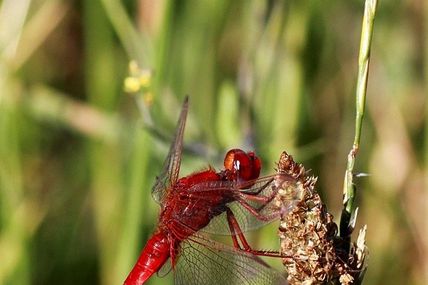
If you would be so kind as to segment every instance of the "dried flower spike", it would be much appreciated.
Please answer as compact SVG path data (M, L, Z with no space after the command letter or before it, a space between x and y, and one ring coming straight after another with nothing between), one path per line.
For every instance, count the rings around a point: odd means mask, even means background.
M307 174L303 165L297 164L289 154L283 152L278 163L277 172L286 174L294 178L298 186L303 188L301 199L292 211L282 211L279 232L282 256L288 256L282 260L288 274L288 280L290 284L325 284L332 282L343 284L358 284L359 277L363 269L367 249L364 242L365 228L360 232L360 237L357 243L351 246L351 252L346 252L342 239L337 234L337 226L333 221L333 216L327 210L315 189L316 178ZM287 201L288 196L284 196L284 192L279 191L274 204L281 208L282 201Z

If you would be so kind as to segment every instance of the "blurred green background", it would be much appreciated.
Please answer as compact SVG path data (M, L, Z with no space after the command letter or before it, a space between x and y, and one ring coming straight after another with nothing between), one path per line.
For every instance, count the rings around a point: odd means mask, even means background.
M318 189L333 215L338 218L341 208L342 186L347 154L351 146L354 129L354 97L363 1L291 1L125 0L62 1L58 0L2 0L0 4L0 284L122 284L157 221L158 207L151 198L150 189L165 157L184 94L190 94L190 112L185 138L187 148L181 173L186 174L210 165L220 168L225 150L234 147L254 149L262 157L264 174L272 173L281 152L285 149L319 177ZM428 151L426 145L426 111L428 47L428 5L425 0L391 1L380 1L375 23L368 91L367 112L363 128L362 145L355 170L370 174L358 180L360 214L357 227L368 224L369 265L364 284L425 284L428 279L426 189ZM151 76L140 91L133 95L124 92L124 79L129 76L128 64L135 59L144 74L150 72ZM277 248L276 224L251 235L250 240L255 248ZM172 284L171 274L165 279L153 278L149 284ZM135 72L127 80L132 83L140 77ZM141 110L136 106L135 95L143 104Z

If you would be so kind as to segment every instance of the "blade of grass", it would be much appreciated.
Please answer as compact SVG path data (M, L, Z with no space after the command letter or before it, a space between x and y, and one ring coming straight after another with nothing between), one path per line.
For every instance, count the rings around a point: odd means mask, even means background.
M424 81L425 95L428 91L428 2L425 0L424 5L424 32L425 30L424 37L424 47L425 45L424 54L425 61L424 64ZM425 157L424 161L425 163L424 170L425 180L424 178L425 188L425 197L424 201L428 201L428 187L427 189L428 183L428 103L425 106L425 140L424 149ZM423 266L424 270L423 275L425 276L424 280L428 280L428 260L426 252L428 249L428 242L424 237L425 245L425 254L422 256L425 256L424 260L424 264ZM425 222L423 232L425 233L425 237L428 235L428 222ZM427 210L425 207L425 213Z
M144 31L137 31L132 23L120 1L112 0L101 0L104 9L116 32L130 59L135 59L142 66L152 66L153 52L153 44L148 36Z
M120 214L123 210L122 195L120 152L119 145L109 145L99 141L89 141L87 149L89 160L91 179L91 189L93 200L93 208L99 253L100 273L100 284L120 284L123 278L117 274L116 266L117 250L117 241L119 236ZM117 73L115 58L116 52L114 42L114 33L107 17L103 10L101 0L84 1L85 41L86 67L85 65L86 92L90 103L102 109L107 110L113 109L116 103L118 90L121 85L121 80Z
M29 0L4 0L0 8L0 45L1 57L9 59L15 56L17 46L21 35L23 30L23 26L26 19L29 8L31 1Z
M18 46L16 55L11 62L12 68L15 70L19 69L38 49L42 45L55 29L64 19L71 6L70 3L58 0L45 1L38 10L29 20L25 25L20 42Z
M142 235L141 226L143 218L149 216L149 202L151 198L150 191L150 183L153 181L147 177L148 169L150 166L150 158L151 146L148 133L142 129L137 124L132 137L133 144L133 149L129 166L129 177L126 179L130 181L126 194L126 197L124 201L124 205L121 232L118 241L118 245L117 264L116 268L117 274L123 278L122 282L129 272L138 256L137 254L141 251L143 242L140 238ZM148 232L143 234L147 236Z
M29 238L26 227L27 221L27 209L22 207L24 205L25 195L23 183L20 143L19 113L15 107L2 104L0 107L0 198L1 205L0 210L0 255L4 261L0 269L0 284L30 284L28 252ZM1 89L10 91L12 89Z
M27 225L34 221L26 216L30 213L25 206L25 193L24 189L21 150L21 134L20 123L21 115L17 106L4 104L5 99L8 99L20 90L10 82L10 71L5 63L15 56L17 47L29 9L30 1L24 0L20 1L3 1L1 6L0 15L0 126L0 254L2 262L0 269L0 284L30 284L30 264L28 248L30 237Z
M129 128L121 119L114 115L100 109L72 99L70 95L42 85L36 85L30 89L30 92L24 97L18 98L18 103L23 104L27 111L36 119L61 124L65 127L82 134L92 139L103 141L104 143L115 144L119 142L121 130L125 130Z

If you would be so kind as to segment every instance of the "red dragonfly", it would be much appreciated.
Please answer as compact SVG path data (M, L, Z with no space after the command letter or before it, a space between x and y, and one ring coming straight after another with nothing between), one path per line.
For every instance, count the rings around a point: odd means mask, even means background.
M179 179L184 130L188 109L188 99L186 98L183 104L174 139L161 173L152 189L152 196L162 206L157 228L142 251L137 262L125 281L123 285L140 285L145 283L155 272L159 272L170 258L176 284L182 285L199 284L277 284L283 281L282 277L266 265L258 256L278 256L277 252L252 250L242 232L271 221L279 216L279 212L268 205L283 183L293 183L290 177L282 175L259 177L261 166L260 159L252 152L247 152L237 149L230 150L225 157L224 170L217 172L212 167ZM209 239L203 232L210 232L230 235L233 242L233 248Z

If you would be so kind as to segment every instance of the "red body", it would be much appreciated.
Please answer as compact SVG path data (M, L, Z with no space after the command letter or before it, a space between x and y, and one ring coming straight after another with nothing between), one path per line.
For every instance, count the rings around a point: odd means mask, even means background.
M164 232L160 232L153 235L149 240L143 250L137 262L132 270L128 276L124 284L143 284L154 273L158 271L167 260L169 256L170 244L168 237Z
M228 152L225 158L225 165L226 169L218 173L211 169L196 173L180 179L172 186L164 200L157 229L144 248L136 264L126 280L124 285L141 285L154 273L158 271L170 256L173 268L175 265L181 241L208 225L212 218L224 212L227 204L235 200L235 192L228 188L218 187L217 191L212 191L217 187L215 182L228 181L243 181L255 179L260 175L260 161L252 152L246 153L241 150L234 149Z

